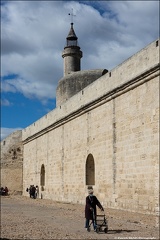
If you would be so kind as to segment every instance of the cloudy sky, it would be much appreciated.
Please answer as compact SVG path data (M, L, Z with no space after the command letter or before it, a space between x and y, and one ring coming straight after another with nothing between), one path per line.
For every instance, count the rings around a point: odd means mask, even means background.
M58 82L63 76L63 60L61 55L66 42L66 38L70 29L71 16L67 14L73 12L74 29L78 38L79 44L83 53L83 57L81 60L81 70L100 68L112 69L159 37L159 27L158 23L159 13L159 1L154 1L149 1L1 1L1 140L14 131L18 129L22 129L28 126L56 107L55 95Z

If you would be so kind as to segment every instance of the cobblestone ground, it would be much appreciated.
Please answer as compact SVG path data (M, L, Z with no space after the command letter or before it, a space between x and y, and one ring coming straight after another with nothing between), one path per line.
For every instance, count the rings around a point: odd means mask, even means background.
M88 233L84 227L84 206L76 204L67 204L41 199L30 199L29 197L19 196L9 196L5 197L1 197L1 239L47 239L117 239L159 239L159 226L156 217L151 215L146 215L134 213L130 213L125 211L109 209L105 209L105 215L107 216L109 229L107 233L102 232L98 233L94 232L92 228Z

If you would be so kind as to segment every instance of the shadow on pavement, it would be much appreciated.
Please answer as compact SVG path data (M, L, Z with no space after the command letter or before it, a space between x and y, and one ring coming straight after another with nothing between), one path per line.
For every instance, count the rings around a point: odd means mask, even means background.
M10 240L12 239L4 238L0 238L0 240Z
M114 234L128 232L136 232L139 230L126 230L120 229L122 230L109 230L108 229L107 234Z

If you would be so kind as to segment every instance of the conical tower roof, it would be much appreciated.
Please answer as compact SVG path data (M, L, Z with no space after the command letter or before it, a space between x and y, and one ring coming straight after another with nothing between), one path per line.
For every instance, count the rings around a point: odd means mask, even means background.
M67 37L67 40L77 40L78 39L73 28L73 23L71 23L71 27L69 33Z

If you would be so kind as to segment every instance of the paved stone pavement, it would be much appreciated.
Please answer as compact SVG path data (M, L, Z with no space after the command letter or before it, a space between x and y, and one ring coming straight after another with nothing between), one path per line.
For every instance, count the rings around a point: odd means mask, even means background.
M159 229L158 218L152 215L147 215L128 212L120 210L105 209L105 214L107 217L109 229L107 233L102 232L98 233L94 232L92 228L88 233L84 227L85 218L84 217L84 206L77 204L71 204L56 202L50 200L38 199L30 199L29 197L19 196L8 196L6 197L1 197L1 239L47 239L111 239L159 239Z

